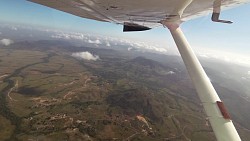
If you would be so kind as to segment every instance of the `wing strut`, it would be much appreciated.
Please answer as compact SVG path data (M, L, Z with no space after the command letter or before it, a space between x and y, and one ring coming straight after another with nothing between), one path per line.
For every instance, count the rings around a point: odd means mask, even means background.
M190 76L195 87L199 97L202 103L209 120L216 137L218 141L241 141L241 140L235 128L231 119L218 95L208 77L192 49L184 35L179 25L180 24L165 22L163 20L162 24L167 27L170 31L176 44L179 51Z

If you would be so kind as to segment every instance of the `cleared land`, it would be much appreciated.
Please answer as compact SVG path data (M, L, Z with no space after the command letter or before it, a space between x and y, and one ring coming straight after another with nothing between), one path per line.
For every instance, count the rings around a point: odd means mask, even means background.
M185 73L172 68L155 61L141 57L128 57L112 50L92 49L91 48L57 47L41 44L37 43L21 44L6 48L0 48L0 116L0 140L66 140L145 140L143 141L158 140L185 141L185 140L208 141L213 141L215 138L194 90L190 84L189 80ZM76 51L89 51L100 55L101 60L93 61L79 60L71 56L71 53ZM250 137L250 132L243 124L238 124L237 126L244 141L248 141Z

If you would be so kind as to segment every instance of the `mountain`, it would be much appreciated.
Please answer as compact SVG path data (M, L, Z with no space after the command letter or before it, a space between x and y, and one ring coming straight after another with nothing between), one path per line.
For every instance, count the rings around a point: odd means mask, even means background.
M1 63L0 68L0 110L0 135L0 140L112 140L175 140L214 141L215 137L191 82L178 56L169 56L150 53L132 53L116 50L100 48L76 47L66 42L56 41L38 41L36 42L17 42L9 46L0 48ZM221 83L226 80L226 75L219 75L218 69L212 67L217 64L211 65L205 61L205 69L214 80L213 84L228 108L239 132L242 139L246 141L250 139L249 124L250 117L248 113L249 103L243 96L244 90L234 90ZM71 54L78 52L88 52L90 54L98 55L101 59L93 60L87 60L76 58ZM235 78L227 78L231 81L235 81Z

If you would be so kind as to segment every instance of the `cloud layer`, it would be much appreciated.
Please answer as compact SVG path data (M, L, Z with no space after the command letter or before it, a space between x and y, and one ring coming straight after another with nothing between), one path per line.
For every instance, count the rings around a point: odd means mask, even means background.
M112 37L100 36L93 36L80 33L73 32L69 33L63 32L54 32L52 36L51 34L51 38L60 39L70 40L74 40L81 41L86 43L95 45L97 47L106 47L113 48L111 47L117 48L117 46L123 46L125 50L132 51L148 52L152 52L164 54L167 53L167 48L159 47L161 46L154 43L141 42L129 40L130 39L125 39Z
M14 41L10 39L2 39L1 41L0 39L0 44L5 45L3 46L8 46L13 43L14 43Z
M223 61L228 63L232 63L240 65L247 66L249 67L250 65L250 58L249 56L245 56L240 54L234 53L223 51L214 50L204 49L206 50L199 51L198 50L197 55L202 58L209 59L214 59Z
M91 60L95 61L99 59L100 59L99 56L91 54L91 53L87 51L88 52L81 52L73 53L72 56L80 59Z

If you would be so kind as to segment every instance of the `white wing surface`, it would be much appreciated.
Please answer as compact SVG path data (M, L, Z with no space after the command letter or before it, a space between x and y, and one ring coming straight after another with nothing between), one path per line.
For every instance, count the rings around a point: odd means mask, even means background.
M28 0L30 1L53 8L62 11L81 17L95 20L102 21L110 22L119 24L130 23L141 25L152 28L154 27L161 26L160 21L165 20L174 21L184 21L192 19L197 17L206 15L213 11L213 6L214 0ZM224 0L221 7L224 9L233 7L247 2L250 0Z

